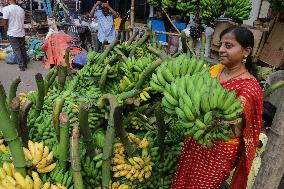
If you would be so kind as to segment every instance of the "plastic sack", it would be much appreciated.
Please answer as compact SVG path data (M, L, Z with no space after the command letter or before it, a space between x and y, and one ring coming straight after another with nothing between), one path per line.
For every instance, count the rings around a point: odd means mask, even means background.
M8 52L5 58L5 62L8 64L17 64L16 56L15 55L13 52L9 52L9 54Z

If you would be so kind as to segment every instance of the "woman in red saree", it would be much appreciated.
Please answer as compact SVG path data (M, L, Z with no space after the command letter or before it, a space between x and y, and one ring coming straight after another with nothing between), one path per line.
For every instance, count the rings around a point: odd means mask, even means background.
M214 72L221 85L229 90L235 90L238 98L242 100L243 114L243 124L236 126L232 129L234 131L232 135L231 140L227 142L219 141L214 142L213 148L207 148L200 145L191 138L186 138L184 142L184 146L176 172L174 180L170 189L219 189L222 182L226 180L229 176L231 171L236 167L236 170L233 177L230 188L233 189L246 189L248 176L253 160L257 146L262 123L263 102L262 91L257 81L252 74L254 74L252 67L251 56L252 48L254 45L254 37L251 31L247 29L239 27L230 27L220 34L221 46L219 50L221 65L216 66L211 70L211 74L214 78Z

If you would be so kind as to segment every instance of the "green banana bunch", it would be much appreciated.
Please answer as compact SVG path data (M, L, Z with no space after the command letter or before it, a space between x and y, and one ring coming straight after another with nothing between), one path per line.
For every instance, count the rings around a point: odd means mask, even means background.
M151 6L157 7L160 6L161 2L161 0L147 0L148 4Z
M196 10L197 5L197 1L195 0L177 0L176 7L176 9L182 12L187 13L187 15L191 13L194 13Z
M87 58L89 62L93 64L93 63L97 61L100 55L100 54L95 51L91 51L93 52L89 52L87 55Z
M182 54L176 58L173 58L166 61L160 66L156 69L156 73L153 73L150 82L151 89L158 92L163 92L165 89L166 85L172 82L177 78L186 75L193 75L197 73L203 72L207 72L208 68L207 64L201 59L196 59L195 57L189 58L186 54Z
M176 1L174 0L162 0L161 3L162 7L166 9L171 9L169 8L175 7L176 3Z
M213 20L219 18L222 14L223 7L222 6L222 1L220 0L212 0L214 1L206 0L201 0L200 3L200 16L202 20L207 20L205 21Z
M47 176L49 176L49 180L54 183L59 183L67 187L68 188L72 187L73 183L73 177L72 172L68 170L69 171L67 171L63 169L58 166L56 166L54 170Z
M245 20L249 19L250 13L252 9L252 4L251 0L240 0L242 1L234 0L224 0L225 12L225 17L230 18L232 18L240 20Z
M167 84L163 93L164 97L162 99L162 105L166 113L179 119L179 121L175 123L175 127L169 125L169 131L168 136L176 136L180 133L184 133L185 136L191 137L200 144L210 146L214 140L228 140L230 133L230 126L240 124L242 115L241 100L236 99L236 95L235 91L229 92L220 85L216 79L211 78L209 74L196 74L192 76L186 75L176 79L171 84ZM215 129L220 127L222 130ZM216 137L214 134L215 131ZM168 137L173 138L175 137Z

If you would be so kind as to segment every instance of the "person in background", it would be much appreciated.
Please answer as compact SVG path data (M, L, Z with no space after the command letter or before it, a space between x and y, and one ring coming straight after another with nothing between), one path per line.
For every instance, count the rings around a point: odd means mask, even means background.
M9 5L4 7L2 12L3 14L3 19L5 20L5 24L4 31L7 32L8 39L15 55L19 66L19 70L24 72L27 67L27 62L28 60L25 45L25 32L24 27L25 13L23 9L19 6L17 4L16 0L8 0Z
M237 98L242 101L243 115L242 123L232 126L231 140L227 142L221 141L215 141L212 148L203 147L191 138L185 138L184 145L176 172L174 180L171 187L173 189L194 189L198 188L215 189L219 189L221 184L230 176L230 171L236 168L230 185L230 189L246 189L251 168L256 152L257 147L259 143L259 137L262 125L263 101L263 97L262 90L256 78L256 71L254 68L251 55L254 44L254 37L252 32L245 28L233 26L228 28L221 32L220 37L220 46L219 53L221 64L213 67L210 71L211 76L217 78L221 85L230 91L235 90Z
M89 17L94 17L97 19L98 23L98 39L100 43L100 46L106 43L111 43L116 37L114 21L114 19L119 17L119 14L111 7L107 1L97 1L94 5L91 11L88 16ZM103 47L99 48L101 49Z

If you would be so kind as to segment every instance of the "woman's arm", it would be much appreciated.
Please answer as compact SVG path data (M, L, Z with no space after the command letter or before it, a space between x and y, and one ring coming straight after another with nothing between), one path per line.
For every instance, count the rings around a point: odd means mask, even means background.
M119 14L107 3L103 3L102 5L103 7L107 7L110 11L114 18L118 18L119 16Z
M94 5L92 9L91 10L91 11L88 16L91 18L92 16L93 18L94 13L96 10L97 6L101 5L103 3L101 1L97 1Z

